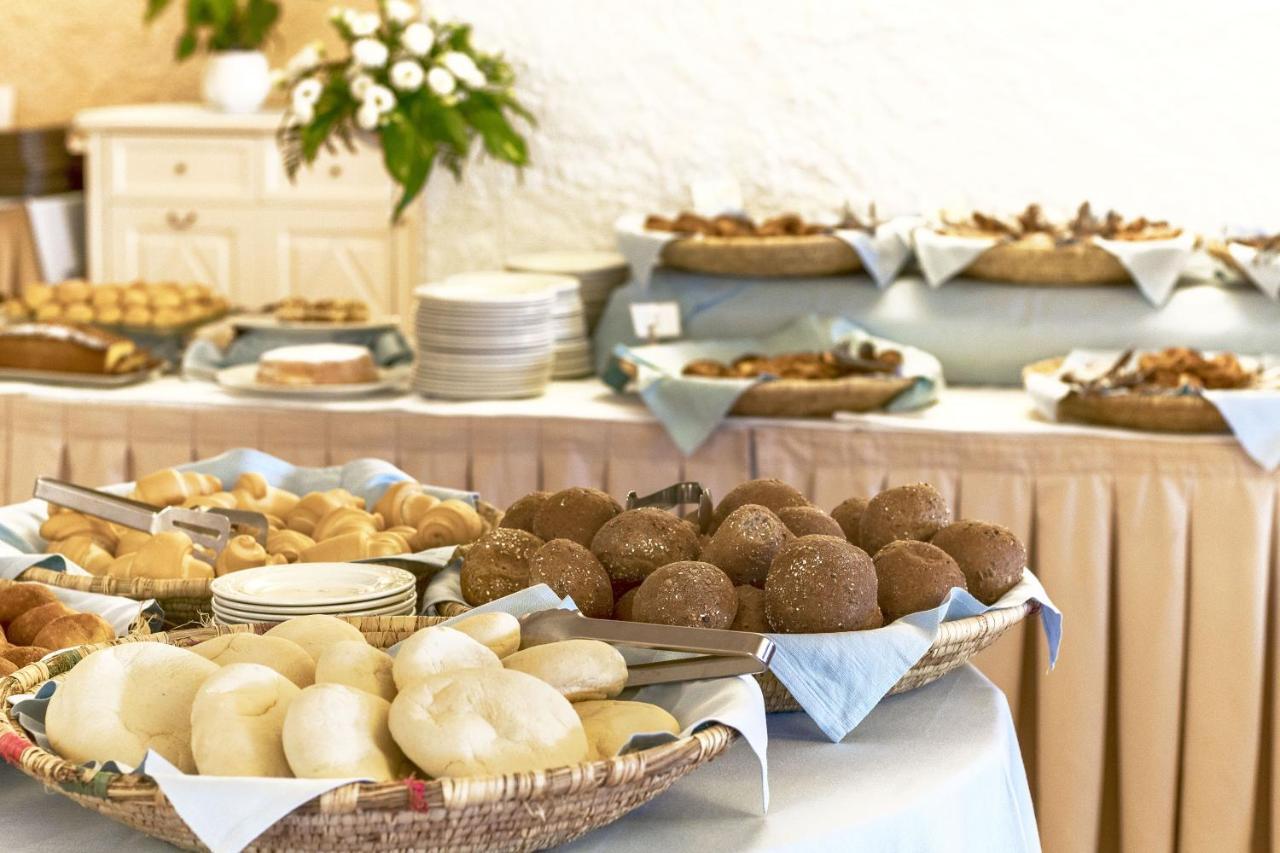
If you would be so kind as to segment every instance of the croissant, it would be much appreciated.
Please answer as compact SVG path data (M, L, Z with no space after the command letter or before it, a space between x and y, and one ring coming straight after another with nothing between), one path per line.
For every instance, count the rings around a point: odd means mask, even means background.
M251 535L239 535L232 538L217 557L213 567L215 574L219 576L235 571L267 565L283 564L289 561L282 555L272 555Z
M316 524L311 535L317 542L354 531L365 531L373 534L383 529L384 525L382 515L368 513L355 507L344 506L333 509L322 517Z
M239 508L258 511L268 515L283 517L289 514L299 503L299 497L288 491L277 487L271 486L263 475L258 473L244 473L238 479L232 491L236 497Z
M114 559L107 567L105 573L110 576L126 578L178 579L210 578L214 576L212 567L195 557L193 553L194 547L191 539L181 532L169 531L153 535L139 550Z
M391 556L410 553L411 549L408 540L401 534L387 531L371 534L367 541L366 552L365 556L372 557L378 557Z
M202 494L188 498L182 503L182 507L193 508L215 508L232 509L237 508L237 501L234 494L224 491L219 491L206 495Z
M114 553L118 557L134 553L143 547L151 538L151 534L145 531L133 530L126 530L120 534Z
M317 522L325 515L334 509L345 506L363 509L364 504L363 500L342 489L335 489L324 492L313 492L302 497L295 507L284 518L287 527L308 535L312 535Z
M336 536L318 543L303 550L300 556L300 562L306 563L321 562L344 562L368 557L369 540L374 534L367 531L355 531Z
M415 537L411 544L415 550L462 544L472 542L483 533L483 521L471 506L459 500L450 499L429 510L423 517L417 529Z
M266 550L269 554L284 557L287 562L292 563L299 562L302 552L316 543L312 538L295 530L283 529L274 529L268 534Z
M421 493L421 486L413 480L406 480L393 483L376 503L374 507L374 512L381 514L388 524L393 526L405 523L401 515L401 508L406 500L413 495Z
M138 479L132 496L136 499L157 506L180 505L190 497L211 494L222 489L220 481L211 475L192 472L183 472L170 468L154 472Z
M78 534L55 542L48 546L48 552L61 554L92 574L99 576L103 575L114 558L110 552L104 548L88 534Z
M116 547L117 535L110 523L73 511L61 511L49 516L39 529L40 536L48 542L54 542L81 535L88 536L100 547L110 552Z

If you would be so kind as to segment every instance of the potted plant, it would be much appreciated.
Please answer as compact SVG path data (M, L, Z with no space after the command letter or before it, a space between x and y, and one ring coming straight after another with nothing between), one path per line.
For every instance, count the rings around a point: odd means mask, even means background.
M175 56L181 62L202 48L211 54L205 67L202 84L203 97L208 105L226 112L239 113L253 112L262 105L271 88L269 64L261 48L280 16L280 0L185 0L185 23L175 48ZM172 0L147 0L146 19L150 23L171 4Z
M336 9L330 17L349 55L329 61L320 45L310 45L291 60L280 81L289 92L289 103L279 135L286 172L292 177L303 164L312 164L322 149L333 150L339 140L352 150L356 137L370 138L380 145L386 170L400 189L393 220L421 193L437 161L458 178L477 139L489 155L520 168L528 163L527 141L513 125L514 117L532 125L534 119L513 94L514 72L501 55L480 52L472 46L470 25L423 18L418 6L404 0L383 0L378 13Z

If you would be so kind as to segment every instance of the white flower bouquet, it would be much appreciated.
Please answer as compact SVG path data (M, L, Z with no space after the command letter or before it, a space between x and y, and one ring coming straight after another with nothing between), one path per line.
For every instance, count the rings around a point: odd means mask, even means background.
M518 167L528 164L528 145L511 121L516 117L531 125L534 117L513 96L514 71L500 55L479 52L472 45L470 25L424 19L416 5L405 0L383 0L379 13L335 8L330 19L350 52L346 59L328 60L321 45L310 45L297 54L280 74L280 83L289 92L289 107L278 136L287 173L292 177L302 165L312 163L322 149L334 150L336 139L352 149L354 136L360 131L379 139L387 172L402 190L392 215L395 220L421 192L438 160L458 179L473 145L478 138L489 155Z

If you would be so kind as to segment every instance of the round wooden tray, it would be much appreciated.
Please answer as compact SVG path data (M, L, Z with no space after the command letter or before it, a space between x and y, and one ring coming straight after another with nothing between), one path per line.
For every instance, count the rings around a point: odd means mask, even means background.
M340 787L294 809L245 848L255 851L448 850L539 850L564 843L617 819L663 792L675 781L724 752L737 735L724 725L712 725L686 738L622 756L567 767L489 777L431 780L409 779L388 783L359 783ZM70 670L91 652L113 643L71 649L0 679L0 755L46 787L127 826L186 849L205 849L150 777L88 769L62 759L30 742L18 722L7 697L32 692L53 677ZM422 617L385 617L348 620L362 630L371 644L384 648L410 636L415 630L442 620ZM242 630L265 631L266 625L200 629L125 639L116 643L149 641L188 647L217 635Z
M1057 410L1059 419L1145 431L1183 433L1222 433L1231 431L1216 407L1197 394L1157 395L1135 393L1120 393L1101 395L1082 395L1073 391L1057 403ZM1027 376L1037 374L1052 376L1060 370L1064 359L1060 357L1034 363L1023 368L1024 383Z
M731 276L760 277L814 277L850 273L863 268L858 255L846 242L829 235L753 237L713 237L705 236L683 237L665 245L661 259L666 266L693 272Z

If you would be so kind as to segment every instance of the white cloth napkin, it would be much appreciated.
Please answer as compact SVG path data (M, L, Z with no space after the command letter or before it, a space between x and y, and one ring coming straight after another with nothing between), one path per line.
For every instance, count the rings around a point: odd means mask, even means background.
M833 235L850 245L858 255L866 271L875 282L878 288L883 289L893 282L906 264L912 253L911 234L920 221L917 217L899 217L878 225L873 233L856 229L835 229Z
M1250 246L1229 240L1226 245L1227 251L1239 266L1246 278L1271 299L1280 298L1280 258L1274 253L1262 253Z
M984 252L998 242L997 238L971 237L939 233L928 225L919 225L912 233L915 255L926 280L930 286L936 288L960 274Z
M654 269L659 265L662 252L666 245L678 237L675 233L652 231L644 227L645 215L637 213L624 214L615 222L615 232L618 250L626 259L634 280L642 291L647 290Z

